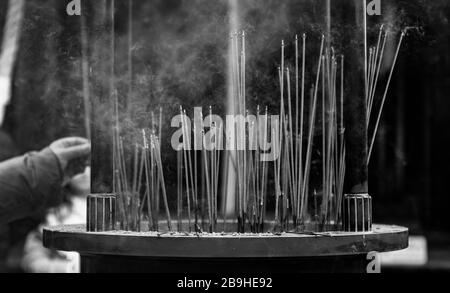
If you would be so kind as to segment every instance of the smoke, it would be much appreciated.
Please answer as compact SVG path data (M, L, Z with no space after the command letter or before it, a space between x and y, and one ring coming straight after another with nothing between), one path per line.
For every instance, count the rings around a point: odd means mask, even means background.
M126 151L132 154L135 143L142 144L141 129L152 127L152 111L155 115L157 131L159 127L159 108L163 107L162 134L162 155L169 186L175 179L176 156L170 147L170 138L176 130L170 127L170 119L179 113L179 105L187 110L187 114L192 117L194 107L212 108L214 113L223 116L226 112L227 102L229 43L230 30L245 30L247 38L247 105L250 113L255 113L257 105L269 107L269 114L279 113L279 88L277 70L280 60L280 49L281 39L286 41L287 66L294 67L294 34L308 34L306 84L309 89L316 68L320 39L325 27L325 7L322 1L269 0L265 1L250 0L236 1L234 15L228 0L213 1L203 0L140 1L134 0L132 14L132 42L129 43L128 1L116 1L114 52L111 47L111 30L110 15L106 6L110 1L99 2L90 6L90 52L91 72L90 76L93 104L94 127L107 133L111 131L111 119L113 112L111 105L112 90L109 85L111 77L111 64L114 60L114 87L118 94L121 134L126 142ZM132 81L130 82L130 65L128 61L130 52L132 63Z

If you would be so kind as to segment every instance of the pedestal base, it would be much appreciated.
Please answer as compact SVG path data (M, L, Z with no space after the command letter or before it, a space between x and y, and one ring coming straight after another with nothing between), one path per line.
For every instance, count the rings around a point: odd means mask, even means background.
M256 274L289 273L365 273L369 262L366 258L366 254L360 255L325 257L285 258L252 258L248 259L236 258L165 258L137 257L103 255L81 254L81 273L178 273L182 274L189 273L201 273L206 274L210 273L227 275L239 273Z
M384 252L405 249L408 245L408 229L403 227L382 225L373 225L373 231L364 233L329 232L325 233L307 234L284 233L280 234L237 234L233 233L215 234L193 234L113 231L109 232L85 232L85 225L56 227L44 229L44 247L66 251L78 251L81 255L81 270L86 273L103 272L121 272L130 273L139 272L160 273L164 272L177 273L234 273L245 272L249 273L318 272L365 272L369 261L365 258L369 252Z

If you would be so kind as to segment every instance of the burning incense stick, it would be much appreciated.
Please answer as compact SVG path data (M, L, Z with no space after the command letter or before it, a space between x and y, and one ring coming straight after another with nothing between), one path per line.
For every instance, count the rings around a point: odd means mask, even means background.
M147 206L147 210L149 225L149 230L155 229L154 223L153 220L154 218L152 214L153 209L152 204L151 198L150 197L153 190L150 189L151 185L150 184L151 177L150 176L150 166L148 156L148 151L149 147L147 141L145 130L143 128L142 132L143 138L143 144L144 162L146 177L145 175L146 183L146 192ZM149 224L152 223L152 225Z
M166 191L165 184L164 175L162 166L161 157L160 146L158 138L154 137L153 136L153 141L152 146L155 152L155 156L157 165L158 172L160 180L160 184L162 189L163 199L166 212L167 219L167 223L169 231L172 231L172 227L170 211L169 209Z
M295 35L295 100L296 98L295 105L295 137L299 136L299 56L298 39L298 35ZM299 182L298 183L299 163L299 151L298 140L296 137L295 141L294 174L296 182L295 193L296 203L298 199L298 191L297 193ZM297 210L297 203L295 206Z
M287 138L288 140L288 152L287 156L289 157L289 175L291 184L290 189L291 187L291 195L294 196L294 193L297 188L296 187L295 171L295 162L293 140L293 132L296 130L293 128L292 109L291 90L290 71L288 67L286 70L286 74L288 93L288 116L289 130ZM292 198L292 202L295 203L294 198Z
M178 231L182 231L182 211L183 207L182 202L182 157L182 151L181 150L177 150L177 218L178 222L177 223L177 227Z
M370 83L371 68L372 64L372 60L373 52L372 48L369 48L369 55L367 72L366 89L366 94L365 96L366 100L366 104L370 103L369 102Z
M317 101L318 90L320 78L320 72L321 72L324 43L325 38L322 36L317 70L316 81L314 89L314 95L312 103L312 107L310 125L309 133L308 138L308 143L306 159L305 172L303 180L302 198L303 206L305 202L306 192L308 184L308 179L311 166L311 162L312 150L314 131L316 111Z
M301 190L304 184L303 179L304 168L303 163L303 140L304 132L303 134L304 124L304 113L305 91L305 84L306 50L306 34L303 34L302 59L302 84L301 88L300 121L300 132L298 141L299 145L298 150L299 153L298 158L298 180L297 193L297 197L301 197ZM300 207L302 202L298 198L297 207L297 217L301 216L300 215Z
M327 142L326 137L327 139L326 118L326 90L325 85L326 81L325 66L325 56L322 56L322 182L323 186L322 191L323 197L324 199L328 191L327 188L328 188L327 179L327 155L326 150Z
M208 167L209 161L207 156L207 152L203 147L203 154L204 162L205 174L208 174L205 179L206 179L206 188L208 213L209 223L209 231L212 232L212 224L213 220L212 209L212 199L210 183L209 170L209 165ZM204 142L204 133L202 130L202 139Z
M185 112L183 110L181 106L180 107L180 113L182 118L182 122L183 144L183 148L185 172L186 195L187 199L188 219L188 228L190 232L191 230L191 208L190 193L192 186L190 186L191 180L192 178L188 175L190 175L189 171L188 154L187 155L189 143L188 137L187 120L185 116Z
M280 126L278 132L278 138L279 148L276 150L282 151L283 132L285 111L284 108L284 76L285 48L284 39L281 43L281 68L279 68L280 90ZM277 173L278 183L276 183L277 185L277 197L282 195L281 194L281 189L279 181L281 177L281 168L282 164L281 158L278 162Z
M151 207L153 208L152 213L153 230L158 232L159 224L159 208L158 204L160 195L159 192L159 186L158 184L159 180L159 176L157 171L155 171L156 168L154 150L151 140L151 135L150 137L150 143L151 144L147 143L147 150L149 154L148 156L149 160L150 172L148 176L150 176L150 180L149 195L151 203Z
M369 101L368 110L367 127L369 127L369 123L371 119L371 115L373 106L373 103L378 83L379 74L380 74L381 67L383 63L384 52L386 44L387 38L387 34L386 31L383 38L383 42L381 50L377 67L377 70L371 95Z

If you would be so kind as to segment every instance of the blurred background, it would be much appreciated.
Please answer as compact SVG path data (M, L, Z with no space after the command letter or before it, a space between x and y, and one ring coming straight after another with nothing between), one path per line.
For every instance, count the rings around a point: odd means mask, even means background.
M446 216L450 203L447 185L450 155L445 153L450 147L450 100L448 96L450 92L450 2L446 0L381 0L381 15L368 17L369 40L375 43L380 24L387 24L394 33L406 28L410 29L400 54L379 131L369 172L369 189L374 202L374 223L403 225L411 229L410 250L384 256L382 269L389 272L410 271L450 271L450 222ZM86 136L83 90L83 27L86 33L91 98L93 102L92 114L100 123L108 115L103 103L110 70L110 29L109 0L82 1L84 24L79 16L67 16L66 8L69 1L53 0L27 0L25 4L17 58L14 68L12 95L0 133L0 161L44 147L57 138L71 135ZM132 44L133 92L128 103L136 107L122 109L131 119L124 125L131 128L148 123L148 112L160 107L164 108L163 141L168 148L171 136L170 119L178 110L180 104L187 107L214 105L216 113L223 114L226 108L226 63L230 13L228 1L172 0L133 1L132 18L129 18L128 1L117 0L114 33L116 54L114 67L119 95L124 100L128 89L128 45L130 19L133 29ZM259 104L277 109L277 70L281 39L292 40L295 34L306 32L311 40L307 52L311 59L308 70L313 72L321 34L326 31L329 20L325 0L248 0L239 2L239 26L248 34L248 79L249 104L254 107ZM355 9L356 1L331 1L331 39L339 53L349 46L361 46L362 40L353 37L359 28L345 18L348 9ZM175 155L168 152L163 154L168 186L176 180L174 165ZM0 41L5 21L8 1L2 0L0 4ZM395 51L396 39L388 42L388 55ZM6 252L0 259L4 268L13 266L6 263ZM288 55L292 56L292 46L288 46ZM363 16L352 10L356 18ZM0 228L9 232L15 228ZM10 237L3 242L15 241Z

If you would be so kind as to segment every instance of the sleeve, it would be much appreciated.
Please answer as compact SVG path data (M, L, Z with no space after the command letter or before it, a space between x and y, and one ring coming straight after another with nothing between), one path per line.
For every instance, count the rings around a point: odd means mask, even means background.
M34 152L0 163L0 224L9 223L29 216L60 204L64 201L63 197L62 184L63 178L61 168L58 160L55 154L48 147L40 152Z

